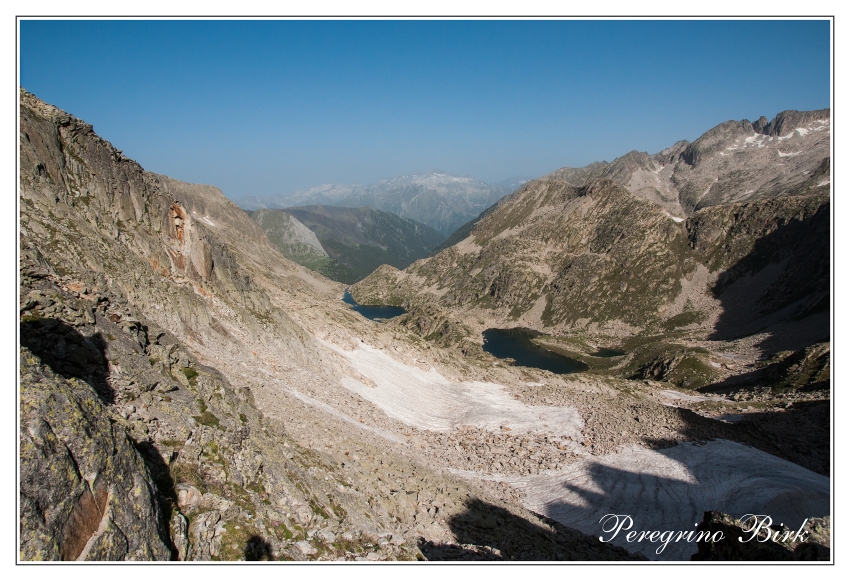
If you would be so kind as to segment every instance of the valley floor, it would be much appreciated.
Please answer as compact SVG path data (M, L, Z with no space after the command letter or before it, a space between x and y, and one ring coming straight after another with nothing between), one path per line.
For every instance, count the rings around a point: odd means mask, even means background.
M463 369L452 364L439 349L414 350L400 342L388 341L380 323L375 323L374 345L359 339L339 345L326 338L319 341L346 361L349 374L338 385L310 386L293 378L267 382L260 396L263 408L290 424L297 419L283 402L293 397L320 413L329 413L348 428L357 427L375 444L491 490L507 502L518 502L530 510L592 536L602 536L600 518L609 513L631 515L636 530L691 531L707 510L718 510L734 515L767 514L795 530L807 518L830 514L830 478L746 444L722 438L728 436L747 443L747 435L736 426L692 414L683 420L676 401L729 401L719 397L702 397L671 389L650 389L657 404L643 396L624 394L622 385L610 386L598 379L557 375L525 368L511 368L494 361L491 369ZM659 543L628 543L622 534L612 542L654 560L688 560L697 550L696 543L679 542L658 553ZM446 522L436 518L425 536L434 541L448 542L455 536ZM305 445L331 446L314 440ZM294 432L309 433L313 430L295 428ZM643 386L644 382L618 382Z

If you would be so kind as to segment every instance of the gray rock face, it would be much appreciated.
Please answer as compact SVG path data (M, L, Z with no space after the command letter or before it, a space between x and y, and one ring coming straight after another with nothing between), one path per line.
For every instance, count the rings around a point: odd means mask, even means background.
M283 211L262 209L251 213L252 219L260 225L271 242L280 249L283 254L289 258L297 261L301 256L305 259L316 258L327 258L328 255L316 236L316 234L292 215Z
M123 430L112 422L91 386L76 377L64 378L23 346L21 352L21 540L20 555L23 560L168 560L171 556L167 526L156 499L157 489L143 462Z
M830 110L808 111L784 111L768 123L764 117L753 123L746 120L725 122L709 130L692 143L682 141L654 155L633 151L609 163L598 162L582 168L562 168L550 174L546 178L562 179L576 185L585 185L602 178L612 179L638 196L653 202L672 215L683 218L700 209L711 206L791 195L804 195L829 190Z

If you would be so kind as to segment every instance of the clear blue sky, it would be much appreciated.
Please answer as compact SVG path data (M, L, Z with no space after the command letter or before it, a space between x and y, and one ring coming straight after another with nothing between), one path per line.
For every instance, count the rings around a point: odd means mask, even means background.
M97 133L149 170L187 181L217 185L231 198L280 193L324 183L366 183L410 172L436 169L493 182L515 175L538 176L562 167L612 159L633 149L654 153L681 139L694 140L704 131L725 120L771 116L785 109L809 110L830 107L829 22L822 21L609 21L20 21L20 84L44 100L93 124Z

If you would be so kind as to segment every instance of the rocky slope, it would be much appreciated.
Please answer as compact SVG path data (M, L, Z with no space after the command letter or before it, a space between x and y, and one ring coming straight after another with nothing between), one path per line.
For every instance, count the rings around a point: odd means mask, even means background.
M329 206L307 206L282 210L259 210L250 214L284 255L334 280L348 284L358 281L384 263L403 269L414 261L427 255L444 237L424 224L366 207L354 208L344 208ZM315 253L307 255L297 243L284 241L280 234L285 220L287 231L295 231L292 221L311 232L325 254L326 260L317 259ZM299 229L298 237L303 239L304 235Z
M384 266L350 289L358 303L404 305L409 312L392 323L439 345L454 345L468 355L481 354L482 332L489 328L529 328L543 333L537 343L583 362L594 375L666 382L672 389L685 388L760 403L752 419L764 411L765 426L779 420L770 410L801 401L828 401L829 354L830 198L828 157L821 159L829 131L822 111L806 114L785 113L769 124L757 122L762 148L728 155L752 161L779 147L768 140L791 127L802 127L779 142L802 148L798 160L808 159L818 171L803 168L753 171L751 177L762 183L743 203L721 195L700 209L690 205L685 219L677 217L645 191L632 192L620 184L653 167L651 158L630 154L612 164L597 164L581 170L563 170L528 183L460 230L454 244L400 271ZM680 143L674 176L698 170L712 177L712 166L741 133L727 124L705 134L693 147ZM809 466L828 472L829 438L818 436L809 444L786 446L794 458L819 458ZM677 404L711 415L708 405L696 395L693 405L682 398ZM618 350L618 358L598 354L600 348ZM669 199L683 202L680 192Z
M672 215L681 219L704 207L790 195L805 195L829 185L830 127L830 110L815 111L784 111L769 122L763 117L752 123L747 120L725 122L708 131L692 143L681 141L654 155L633 151L611 162L598 162L582 168L563 168L550 174L546 178L565 180L573 185L584 186L602 178L611 179L637 196L651 201Z
M522 180L506 180L497 184L490 184L467 177L462 177L436 172L401 176L366 185L354 184L350 185L330 184L276 196L242 198L238 204L247 210L314 205L326 205L353 208L364 206L394 214L398 216L426 224L445 237L449 236L454 230L518 187Z
M829 195L821 193L709 208L695 213L685 222L674 221L663 210L606 179L581 188L557 180L541 179L522 188L475 225L470 236L453 246L400 272L384 267L351 289L355 299L364 304L436 304L454 312L470 308L469 325L473 319L497 319L505 326L525 326L551 332L584 331L617 341L648 330L662 331L691 326L724 338L749 334L790 319L822 315L828 303L829 257ZM821 325L819 340L828 335L828 326Z
M313 231L298 220L292 215L282 211L261 209L248 214L262 228L268 239L284 256L297 263L315 270L330 261L327 253Z
M590 373L565 376L505 365L475 349L463 351L420 338L427 318L379 324L355 314L341 300L343 287L283 258L256 223L212 187L187 184L146 172L93 132L91 126L21 91L20 275L21 559L387 559L590 560L654 558L652 550L599 542L598 512L625 505L650 522L659 514L693 524L705 510L740 511L729 499L746 499L750 511L772 510L792 518L829 514L829 481L819 465L801 468L810 458L770 432L777 422L729 424L703 415L747 412L759 403L702 396L650 379L629 379ZM810 351L796 364L799 375L823 382L823 351ZM427 303L422 315L445 313L438 303ZM775 414L792 423L798 417L793 407ZM697 551L696 545L680 547L679 560ZM466 333L461 322L451 332Z
M340 299L343 288L281 257L257 225L213 187L187 184L146 172L93 132L91 126L21 91L21 317L21 473L21 559L171 559L194 560L273 559L622 559L634 556L525 510L509 487L461 479L407 444L404 426L389 424L382 410L342 387L341 377L363 378L337 350L363 339L419 353L413 336L399 336L353 314Z

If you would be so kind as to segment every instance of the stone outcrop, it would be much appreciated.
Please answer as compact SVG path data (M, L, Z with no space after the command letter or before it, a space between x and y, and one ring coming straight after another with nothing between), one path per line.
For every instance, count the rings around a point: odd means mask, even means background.
M157 499L157 488L143 462L124 430L112 421L95 391L82 379L54 369L26 347L22 347L20 360L21 370L21 559L28 560L165 560L171 558L170 540L163 514ZM59 336L58 326L65 326L55 319L41 319L40 325L55 324L53 332ZM70 327L64 331L72 335L76 332Z

